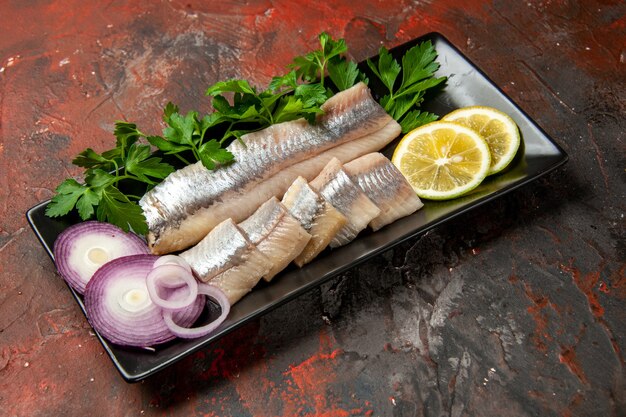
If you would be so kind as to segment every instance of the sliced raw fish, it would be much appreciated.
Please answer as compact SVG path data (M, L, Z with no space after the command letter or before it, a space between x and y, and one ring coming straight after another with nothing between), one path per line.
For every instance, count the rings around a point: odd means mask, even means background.
M251 243L245 234L230 218L220 223L195 246L180 254L181 257L187 261L200 280L221 289L226 294L231 305L238 301L254 287L262 277L272 269L272 263L255 245Z
M361 189L378 207L381 211L380 215L373 219L369 225L375 231L388 224L402 217L409 215L421 208L423 204L409 183L393 163L381 153L375 152L360 157L344 165L344 170Z
M340 160L333 158L322 171L310 184L315 189L329 202L347 218L347 222L332 240L329 246L334 247L345 245L354 239L358 233L367 227L368 223L380 214L380 210L350 178L343 168Z
M162 254L184 249L200 241L208 232L225 218L232 217L238 222L247 217L272 195L281 195L296 177L291 177L283 189L273 189L244 205L231 203L249 197L262 182L282 173L285 169L346 143L375 133L392 134L381 142L386 144L397 136L397 124L372 97L370 91L362 82L330 98L322 107L324 114L318 117L315 124L310 124L303 119L273 125L263 130L242 136L245 145L236 140L227 148L235 155L235 162L211 171L207 170L201 163L192 164L171 174L160 184L145 194L140 202L150 230L147 239L153 253Z
M240 228L245 232L249 239L272 263L272 269L262 277L268 282L300 254L312 237L302 226L298 220L291 216L287 209L276 197L272 197L258 208L251 216L239 224Z
M339 231L347 222L346 217L337 210L309 185L306 179L302 177L298 177L289 188L284 195L282 201L285 206L291 215L297 219L307 232L312 236L311 239L299 255L294 259L294 263L301 267L315 258L321 251L327 247Z
M263 181L249 185L239 192L227 193L223 200L215 200L210 207L198 209L195 213L176 226L167 228L166 239L157 238L151 231L148 236L148 241L153 253L163 254L186 248L202 237L217 224L227 218L233 218L234 222L239 222L251 215L261 204L272 196L282 196L293 181L300 175L309 180L315 177L326 164L334 157L346 162L360 156L382 148L398 136L401 130L400 126L393 120L380 130L356 140L351 141L330 149L316 156L287 167L276 174ZM196 168L204 170L203 167Z

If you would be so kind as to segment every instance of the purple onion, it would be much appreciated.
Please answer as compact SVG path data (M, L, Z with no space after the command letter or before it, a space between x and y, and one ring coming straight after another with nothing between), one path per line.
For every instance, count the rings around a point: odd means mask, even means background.
M191 266L181 257L177 255L162 255L155 261L154 268L164 265L177 265L185 268L188 272L192 273Z
M148 347L174 339L176 336L165 323L162 313L162 309L152 302L147 289L146 278L151 271L157 257L152 255L133 255L115 259L107 263L97 271L86 286L84 302L88 318L92 326L104 337L116 344L125 346ZM197 319L205 306L205 297L200 296L187 308L172 312L171 317L179 326L190 327ZM173 289L164 288L166 299L175 301L187 298L189 290L187 286Z
M104 264L114 259L124 256L150 253L149 249L145 242L135 234L125 232L112 224L95 221L88 221L71 226L63 231L54 242L54 251L55 263L58 271L72 288L82 295L85 291L86 285L96 271Z
M198 293L206 295L215 300L219 305L221 309L221 314L217 319L203 326L195 328L190 328L187 326L177 324L178 320L175 315L175 313L169 310L163 310L163 318L165 323L176 336L183 338L195 338L204 336L214 331L226 318L230 310L230 304L225 293L217 287L212 285L202 283L198 285Z
M157 266L158 260L153 268L146 277L146 284L151 301L163 309L178 310L186 308L195 301L198 295L198 283L190 271L181 266L173 264L164 264ZM174 299L169 295L165 298L161 296L160 292L164 292L167 289L179 288L185 286L188 288L188 296L183 299Z

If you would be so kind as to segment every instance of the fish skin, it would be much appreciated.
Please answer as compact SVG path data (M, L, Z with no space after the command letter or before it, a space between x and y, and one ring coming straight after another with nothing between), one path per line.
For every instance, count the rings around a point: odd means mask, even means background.
M230 219L226 219L215 227L210 233L195 246L180 254L181 257L187 261L197 276L201 281L220 288L226 295L231 305L235 303L251 290L265 274L271 270L272 266L270 261L255 245L251 243L241 229Z
M300 176L292 184L283 196L283 203L293 217L297 219L307 232L311 234L311 239L299 255L294 259L294 263L300 267L314 259L318 254L328 246L334 237L347 222L346 217L337 210L309 185L306 179Z
M162 254L184 249L198 242L214 227L224 219L232 216L230 202L248 194L260 183L281 172L285 169L343 144L379 131L394 121L372 97L370 91L362 82L332 97L321 106L325 113L318 117L315 124L311 125L303 119L276 124L260 131L242 136L245 146L235 140L228 148L235 157L235 162L211 171L207 170L200 162L188 166L172 173L161 183L145 194L139 202L147 221L149 232L146 238L153 254ZM247 217L271 195L281 195L287 187L272 193L247 210L235 215L235 222Z
M272 197L258 208L252 215L242 222L239 225L249 239L272 263L272 269L262 277L268 282L300 254L312 237L302 226L299 221L292 217L287 209L276 197Z
M341 228L330 244L331 248L339 247L348 243L354 239L362 230L366 228L369 222L380 214L380 210L350 178L343 168L341 161L337 158L333 158L316 178L310 182L310 185L347 218L347 222L345 226Z
M381 153L375 152L360 157L345 164L344 169L354 183L358 185L361 189L381 210L380 215L372 220L369 225L375 231L400 218L411 214L421 208L423 204L406 179L393 163Z
M210 207L201 209L178 227L168 229L168 239L155 239L155 235L151 231L148 236L148 241L153 253L162 254L183 249L192 244L188 244L190 236L201 239L204 230L209 230L225 219L230 217L236 222L240 222L249 216L265 201L274 196L282 196L294 180L300 175L309 180L313 179L334 156L343 162L347 162L362 155L381 149L400 134L401 128L395 120L391 120L388 124L378 131L360 138L332 148L316 156L287 167L264 181L256 183L237 193L231 193L224 201L217 201Z

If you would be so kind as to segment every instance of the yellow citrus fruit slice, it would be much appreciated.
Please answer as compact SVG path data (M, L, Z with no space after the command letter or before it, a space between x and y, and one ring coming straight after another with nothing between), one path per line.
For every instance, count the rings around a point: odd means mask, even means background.
M441 200L454 198L466 193L479 185L488 173L491 162L490 152L486 141L472 129L452 122L439 121L427 124L410 132L403 137L393 154L392 161L408 180L419 197L435 200Z
M513 159L520 145L520 136L518 127L511 117L504 113L494 108L482 106L472 106L459 109L452 112L443 117L442 120L461 124L474 130L480 134L488 143L492 158L491 166L488 175L494 174L503 170Z

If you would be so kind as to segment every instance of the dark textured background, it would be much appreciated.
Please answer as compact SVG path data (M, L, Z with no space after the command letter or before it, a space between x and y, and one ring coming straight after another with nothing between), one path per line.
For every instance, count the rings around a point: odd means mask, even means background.
M622 0L465 1L373 1L296 2L284 1L213 1L58 2L11 0L0 4L0 320L0 414L10 416L104 415L109 416L171 415L204 416L625 416L626 403L624 370L626 275L625 258L626 5ZM381 44L391 47L431 31L441 32L479 66L568 152L571 161L553 174L370 261L232 333L210 349L203 350L142 383L129 386L118 374L23 217L29 207L52 196L52 190L63 178L80 173L69 161L87 145L101 150L111 146L114 119L134 120L147 131L160 131L160 110L169 99L186 109L208 110L205 87L221 78L242 77L263 86L295 56L316 46L316 35L323 30L346 39L356 60L375 54Z

